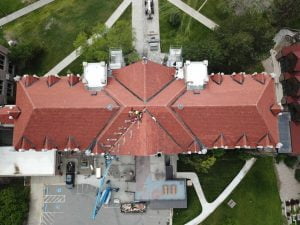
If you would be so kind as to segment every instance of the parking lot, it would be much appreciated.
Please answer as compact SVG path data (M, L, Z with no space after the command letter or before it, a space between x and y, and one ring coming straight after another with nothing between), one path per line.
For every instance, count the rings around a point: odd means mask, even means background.
M169 224L170 210L153 210L147 209L147 213L135 214L122 214L120 211L120 204L113 204L105 205L99 212L95 220L91 219L92 212L96 196L96 187L89 184L77 184L74 189L68 189L63 185L46 185L44 189L43 203L43 207L41 219L41 225L91 225L95 224L100 225L153 225L161 224L164 225Z

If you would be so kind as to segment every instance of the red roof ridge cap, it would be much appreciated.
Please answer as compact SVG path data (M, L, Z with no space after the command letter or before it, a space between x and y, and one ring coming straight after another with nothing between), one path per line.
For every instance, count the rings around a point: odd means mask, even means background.
M213 143L213 148L223 148L227 149L228 147L226 144L226 139L223 133L221 133L215 140ZM218 144L220 145L215 145Z
M270 134L268 133L270 132L267 133L258 140L257 144L257 148L261 148L268 147L272 148L275 146L271 143L273 142L274 143Z
M22 80L24 80L24 83L25 87L29 87L30 86L34 83L40 79L37 75L33 74L35 75L31 75L25 74L24 76L23 74Z
M20 146L20 150L24 150L35 149L34 145L27 137L23 136L22 135Z
M229 76L236 82L241 85L244 83L245 77L245 72L243 72L237 73L233 72L232 75Z
M46 135L44 142L44 146L43 144L44 150L58 149L57 148L57 147L51 139L47 136Z
M67 74L68 82L70 86L71 87L72 87L77 84L80 80L81 77L78 73L77 75L71 74Z
M79 148L79 146L74 137L72 136L68 136L67 140L67 144L66 145L65 150L74 150Z
M47 80L46 80L48 87L50 87L54 85L56 83L61 79L59 75L55 74L56 75L51 75L52 74L48 75L45 75L45 76Z
M210 77L212 81L219 85L221 85L223 81L223 77L224 73L216 73L218 74L211 73L209 77Z
M256 81L264 85L266 81L266 75L265 77L266 73L262 72L263 73L258 73L256 72L252 74L251 77Z
M244 132L243 135L238 138L235 144L236 144L235 148L250 148L250 146L248 144L248 139L246 134Z

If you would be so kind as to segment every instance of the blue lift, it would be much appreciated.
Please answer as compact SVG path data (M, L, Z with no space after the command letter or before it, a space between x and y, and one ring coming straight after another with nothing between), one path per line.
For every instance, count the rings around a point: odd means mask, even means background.
M94 208L92 214L92 218L94 221L99 211L103 205L104 204L107 202L109 197L110 197L112 189L111 187L107 187L104 191L102 191L104 183L109 171L111 165L113 160L115 159L115 156L110 155L109 153L105 153L105 156L104 154L106 168L104 173L102 177L100 178L99 182L99 186L96 199Z

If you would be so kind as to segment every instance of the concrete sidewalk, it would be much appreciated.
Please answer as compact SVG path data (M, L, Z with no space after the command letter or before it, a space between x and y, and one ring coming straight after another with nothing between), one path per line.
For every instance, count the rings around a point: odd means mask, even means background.
M54 67L48 72L44 75L57 74L63 70L63 69L69 65L79 57L81 53L81 47L79 47L72 52L65 58L61 61ZM105 24L107 28L111 28L114 24L120 17L124 12L130 4L133 1L131 0L124 0L113 13L108 19L105 23ZM97 38L97 39L102 37L99 35L95 35L89 39L88 42L89 45L93 44L94 39Z
M25 15L50 3L54 1L55 0L40 0L23 8L2 18L0 20L0 26L2 26L19 18Z
M218 27L218 24L217 24L213 21L206 17L205 16L194 9L180 0L167 0L171 3L180 9L184 12L192 17L196 20L204 25L210 29L213 30Z
M144 7L144 3L142 0L138 1L139 0L133 0L132 3L132 28L134 39L134 45L136 50L140 56L143 56L146 52L145 37L146 29Z
M197 225L204 221L210 214L214 212L219 205L227 198L238 185L246 175L252 167L256 160L257 159L253 158L249 160L248 160L238 174L232 181L225 189L217 198L216 200L210 203L208 203L206 199L200 184L198 177L195 173L187 172L181 172L177 173L177 178L184 178L191 179L193 183L195 189L200 202L202 206L202 212L196 217L192 220L185 224L186 225Z

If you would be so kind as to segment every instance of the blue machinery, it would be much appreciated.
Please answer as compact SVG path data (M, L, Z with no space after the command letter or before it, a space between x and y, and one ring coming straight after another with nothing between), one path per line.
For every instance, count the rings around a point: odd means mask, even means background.
M105 180L107 176L111 165L113 160L115 159L115 156L110 155L109 153L105 153L104 157L105 159L105 164L106 168L104 173L102 177L100 178L99 182L99 186L96 199L95 204L92 215L92 218L94 221L97 215L97 214L103 205L103 204L108 203L109 199L111 195L111 191L114 190L110 187L108 187L103 191L101 191L103 187L104 183Z

